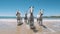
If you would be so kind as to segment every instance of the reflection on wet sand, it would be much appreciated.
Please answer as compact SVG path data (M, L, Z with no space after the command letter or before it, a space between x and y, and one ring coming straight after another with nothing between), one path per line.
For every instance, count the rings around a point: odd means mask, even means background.
M16 34L22 34L19 32L21 32L20 28L21 30L20 26L17 26L16 29Z
M45 29L44 27L43 29L43 27L36 24L35 23L36 29L37 31L38 29L38 32L34 32L33 30L27 28L26 24L24 24L20 26L15 27L17 28L16 31L17 33L15 34L60 34L60 31L54 31L56 32L51 31L53 30L55 29L51 28L52 30L49 30L48 28L53 26L51 26L51 25ZM50 25L48 23L45 25ZM50 24L51 24L51 23L50 22Z
M42 34L42 25L41 27L37 26L36 27L37 32L35 32L31 29L28 29L28 28L25 23L23 25L19 26L16 27L16 34L38 34L36 33Z
M15 19L14 20L10 19L12 20L9 19L3 20L4 19L0 20L0 34L60 34L60 21L55 21L51 20L47 21L49 20L45 21L43 21L43 23L46 27L47 25L47 28L43 28L41 25L40 27L36 21L35 24L34 24L36 28L37 31L38 29L38 32L35 32L28 27L30 26L26 26L28 25L24 23L23 25L19 26L18 27Z
M24 24L20 26L17 26L16 29L16 34L33 34L33 31L29 29L27 29L25 24Z

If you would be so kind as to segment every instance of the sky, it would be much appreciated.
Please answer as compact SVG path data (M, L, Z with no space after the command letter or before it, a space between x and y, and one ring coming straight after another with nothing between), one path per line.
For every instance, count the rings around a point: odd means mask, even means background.
M29 8L30 6L34 6L34 15L35 17L38 13L40 9L44 9L43 17L44 16L60 16L60 0L0 0L0 16L16 16L16 13L17 9L20 10L20 11L23 17L25 13Z

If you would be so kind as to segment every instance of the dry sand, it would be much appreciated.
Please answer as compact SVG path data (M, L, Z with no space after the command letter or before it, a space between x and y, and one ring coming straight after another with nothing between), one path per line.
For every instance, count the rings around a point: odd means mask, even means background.
M28 27L30 26L25 23L23 25L19 26L17 26L17 22L16 19L0 19L0 34L60 34L60 20L43 20L43 24L48 28L42 28L44 27L40 26L39 25L36 20L36 18L34 22L34 23L36 27L36 28L38 31L39 32L35 32ZM23 21L24 23L24 20Z

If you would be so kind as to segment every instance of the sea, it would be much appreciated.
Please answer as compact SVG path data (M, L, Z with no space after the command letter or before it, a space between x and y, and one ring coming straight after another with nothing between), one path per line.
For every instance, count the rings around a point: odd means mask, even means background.
M0 19L16 19L16 16L0 16ZM60 18L54 18L50 17L52 18L47 18L43 17L43 19L47 19L49 20L53 19L51 20L59 19L60 19ZM24 18L23 16L22 18ZM36 18L35 17L35 19L36 19Z

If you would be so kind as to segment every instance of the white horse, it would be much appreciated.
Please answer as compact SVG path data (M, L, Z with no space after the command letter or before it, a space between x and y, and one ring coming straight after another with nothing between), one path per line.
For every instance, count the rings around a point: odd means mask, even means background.
M33 11L32 6L29 11L30 11L28 15L28 22L31 29L34 29L35 28L34 24L34 20Z
M23 24L22 21L21 14L18 10L16 13L16 14L18 26Z
M42 16L43 18L42 14L43 16L43 12L44 11L40 10L38 15L37 16L37 23L38 21L39 25L42 25Z

